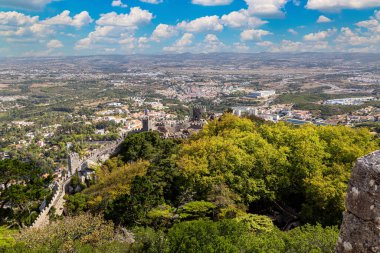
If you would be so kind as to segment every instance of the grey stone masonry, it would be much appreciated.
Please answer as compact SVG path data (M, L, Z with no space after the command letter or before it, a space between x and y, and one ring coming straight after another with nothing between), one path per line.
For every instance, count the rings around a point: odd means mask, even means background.
M64 202L64 197L66 193L67 188L70 183L72 176L76 175L76 173L82 169L85 164L89 161L93 161L97 162L104 156L108 156L114 154L118 151L120 145L125 139L121 138L115 141L110 142L99 149L94 151L87 156L81 159L78 154L70 154L69 159L69 164L68 168L70 173L60 180L56 182L56 187L54 188L53 197L49 203L45 203L45 207L43 208L31 227L37 229L45 226L49 224L49 213L53 206L56 210L56 214L61 215L63 211Z
M380 151L376 151L358 160L352 172L346 197L346 211L344 215L336 250L337 253L380 253Z

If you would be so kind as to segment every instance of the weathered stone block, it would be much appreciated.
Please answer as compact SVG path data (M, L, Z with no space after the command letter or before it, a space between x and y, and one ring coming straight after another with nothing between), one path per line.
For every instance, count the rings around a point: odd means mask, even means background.
M336 250L337 253L380 253L380 167L380 151L376 151L358 160L353 170L350 181L346 198L346 207L347 211L344 214L343 222L341 227L341 231Z

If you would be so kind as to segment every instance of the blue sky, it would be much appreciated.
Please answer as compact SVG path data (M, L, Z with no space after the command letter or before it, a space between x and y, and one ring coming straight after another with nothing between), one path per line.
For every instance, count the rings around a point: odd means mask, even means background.
M151 53L155 54L192 52L197 53L224 52L303 52L307 51L322 52L380 52L380 0L59 0L0 0L0 56L42 56L65 55L117 54Z

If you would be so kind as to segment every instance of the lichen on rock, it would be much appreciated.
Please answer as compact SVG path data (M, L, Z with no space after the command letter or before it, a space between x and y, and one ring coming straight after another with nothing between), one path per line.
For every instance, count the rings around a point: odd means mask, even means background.
M340 236L337 244L336 253L380 253L380 188L378 187L380 184L380 151L376 151L358 160L353 170L348 188L346 199L346 212L344 213Z

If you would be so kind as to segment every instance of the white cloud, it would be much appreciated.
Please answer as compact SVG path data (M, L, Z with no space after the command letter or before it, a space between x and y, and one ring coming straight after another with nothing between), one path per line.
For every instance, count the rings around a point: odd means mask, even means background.
M185 33L182 37L175 42L172 46L164 47L163 50L167 52L183 53L185 52L204 53L219 52L226 51L229 47L219 40L216 34L206 34L203 40L197 43L194 43L195 36L190 33Z
M150 46L151 45L146 44L150 42L150 39L147 37L140 37L140 39L139 37L137 41L138 43L138 48L149 48Z
M192 3L195 4L206 6L214 6L227 5L231 4L233 0L192 0Z
M182 47L192 44L192 40L194 39L194 35L190 33L185 33L176 43L175 45L179 47Z
M221 17L221 20L224 25L234 28L248 27L252 28L256 28L265 24L269 22L265 21L264 21L259 18L250 15L247 10L241 9L243 10L238 11L234 11Z
M20 9L27 9L36 10L41 9L46 5L54 1L55 0L0 0L0 7L4 7Z
M277 52L290 52L301 51L303 46L304 45L300 42L298 42L287 40L283 40L278 47L272 49L272 51Z
M110 39L110 35L113 30L114 32L114 27L110 26L97 26L93 32L89 33L89 35L85 38L78 41L75 46L75 49L84 49L88 48L93 44L94 44L99 41L108 40Z
M53 29L52 30L50 26L39 23L37 23L27 28L26 29L26 30L30 30L32 34L40 37L44 37L50 34L54 34L55 31Z
M170 38L176 35L177 33L177 31L175 27L165 24L159 24L155 29L152 34L151 39L158 42L162 39L165 39Z
M90 47L91 43L91 40L88 36L87 38L82 39L78 41L75 45L75 49L77 50L86 49Z
M133 29L137 29L139 25L149 23L153 18L153 14L146 10L142 10L142 9L138 7L134 7L130 9L130 13L128 14L118 14L115 12L111 12L106 14L102 14L100 18L95 22L99 25L104 26L120 26L127 27Z
M343 9L359 9L370 8L380 6L380 1L378 0L308 0L308 2L306 6L306 8L324 11L335 11Z
M378 52L380 49L380 25L379 12L375 11L373 16L366 20L356 23L359 28L354 30L348 27L343 27L340 32L339 36L337 37L336 41L340 46L343 49L347 51L353 51L358 52L367 50L373 52Z
M39 22L39 17L37 16L32 17L21 13L15 12L0 12L0 35L6 37L19 36L17 37L23 36L25 40L28 37L35 36L44 37L55 32L48 26L44 25Z
M205 41L208 42L214 42L219 41L218 37L214 34L207 34L205 37Z
M183 21L177 25L178 27L179 28L184 30L188 32L196 32L215 31L219 31L223 30L223 26L220 21L219 17L215 15L216 16L207 16L196 19L189 22Z
M244 43L236 42L238 43L234 43L233 46L234 50L238 52L245 52L249 51L250 48Z
M163 0L140 0L141 2L153 4L159 4L163 2Z
M357 26L363 28L367 29L373 33L375 34L379 33L380 35L380 11L375 11L374 16L369 19L370 20L366 20L356 23Z
M207 34L205 37L203 42L198 45L197 46L198 50L196 51L206 53L215 52L219 52L224 50L227 49L227 46L219 40L219 38L214 34Z
M47 43L47 47L50 49L62 48L63 46L62 42L58 40L51 40Z
M70 17L70 11L66 10L60 14L51 18L49 18L41 22L42 24L47 25L64 25L73 26L79 29L80 28L93 22L93 19L92 19L87 11L84 11L78 14L73 17Z
M185 33L181 38L176 41L174 45L168 47L164 47L163 50L169 52L178 52L178 53L187 51L186 50L186 47L191 45L192 44L194 39L194 35L190 33Z
M339 43L345 45L357 46L366 45L377 42L376 40L380 38L376 37L378 38L373 38L362 36L358 34L353 32L350 28L346 27L342 27L344 28L341 28L340 34L336 40Z
M297 31L291 28L287 30L289 31L288 32L292 34L292 35L296 35L299 33Z
M283 15L283 9L285 5L289 0L245 0L245 1L248 5L248 11L251 13L262 16L274 16Z
M296 41L284 40L280 42L282 43L276 44L272 44L274 45L269 48L269 51L276 52L314 52L327 51L331 51L330 44L326 41L309 42L305 43Z
M21 26L31 24L38 22L39 18L38 16L33 16L35 17L25 15L25 14L20 13L18 12L12 11L10 12L0 12L0 25L17 26Z
M256 43L258 46L263 47L269 47L273 45L273 42L269 41L264 41Z
M317 23L328 23L332 21L331 19L323 15L321 15L320 17L319 15L319 19L318 17Z
M118 39L118 44L122 45L122 47L126 48L131 49L135 47L135 42L138 41L134 37L130 35L127 35L123 38L119 40Z
M380 9L379 11L375 11L375 16L379 21L380 19Z
M337 30L335 29L329 29L329 30L317 32L315 33L311 33L304 36L304 40L307 41L319 41L324 40L331 36L332 34L336 33Z
M149 38L145 37L140 37L138 40L139 43L144 43L142 44L147 43L149 42Z
M301 0L293 0L293 4L296 6L300 6L301 4Z
M129 7L120 0L113 0L111 4L113 7L119 7L124 8Z
M153 18L153 14L146 10L143 10L137 6L130 9L130 14L118 14L114 12L103 14L101 16L96 22L97 25L94 31L89 33L87 37L76 42L75 49L79 50L84 49L98 49L102 50L105 48L112 48L114 44L119 45L120 49L126 51L131 52L131 50L142 45L142 40L135 39L135 32L141 25L149 23Z
M86 11L80 13L70 18L70 11L64 11L60 14L51 18L43 20L39 20L39 16L28 16L22 13L14 12L0 12L0 35L6 37L7 42L12 40L17 41L23 40L24 41L29 41L34 38L44 38L56 33L53 25L72 26L78 28L78 29L92 22L93 21L89 15ZM43 43L42 41L39 43Z
M240 37L242 41L259 40L264 36L272 34L268 31L267 31L259 29L257 30L253 29L249 29L247 30L243 30L245 31L241 32Z
M356 25L362 28L365 28L373 32L380 32L380 22L378 20L374 19L369 19L371 20L367 20L356 23Z

